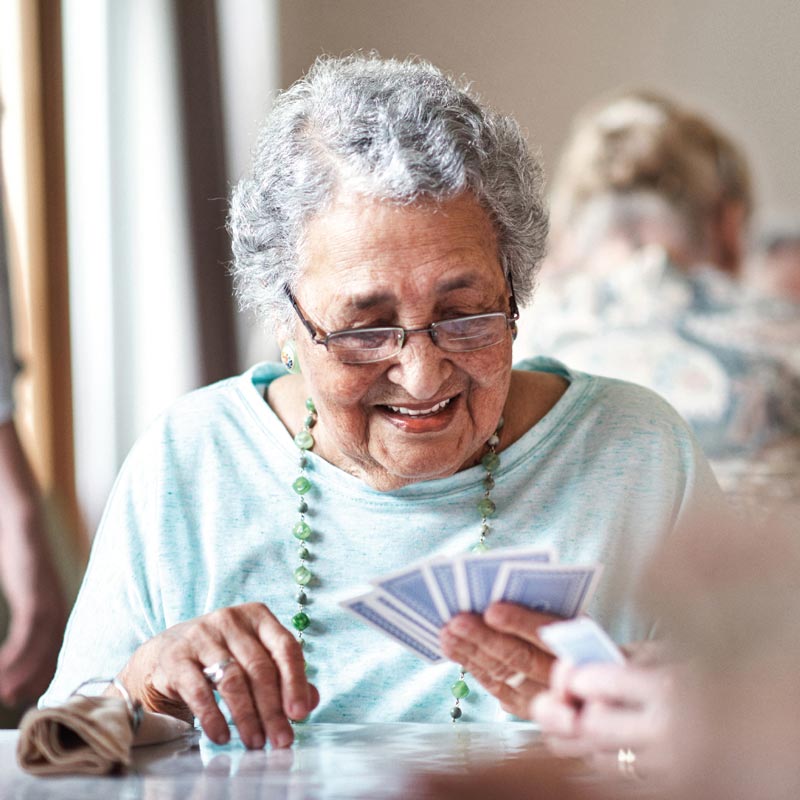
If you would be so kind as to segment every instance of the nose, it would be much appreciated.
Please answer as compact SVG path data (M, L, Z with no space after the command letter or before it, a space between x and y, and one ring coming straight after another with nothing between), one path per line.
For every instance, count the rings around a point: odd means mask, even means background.
M427 332L415 332L406 339L404 346L387 372L388 379L393 383L403 388L408 395L418 400L433 399L452 373L454 367L446 352L436 346Z

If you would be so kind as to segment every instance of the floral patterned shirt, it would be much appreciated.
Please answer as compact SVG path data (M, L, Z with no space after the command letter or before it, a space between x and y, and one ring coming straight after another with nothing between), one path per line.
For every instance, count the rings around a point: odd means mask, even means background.
M533 305L521 321L515 353L520 358L542 353L557 358L572 367L645 385L665 397L689 423L712 462L720 482L730 493L800 500L800 305L751 294L718 270L703 267L687 272L674 267L660 248L646 248L625 263L602 273L572 273L544 279Z

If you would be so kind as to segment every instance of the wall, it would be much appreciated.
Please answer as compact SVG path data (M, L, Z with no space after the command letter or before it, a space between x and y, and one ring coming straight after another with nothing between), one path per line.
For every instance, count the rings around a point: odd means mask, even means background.
M765 212L800 212L800 161L797 142L800 129L800 4L793 0L763 0L757 3L740 0L559 0L405 0L399 3L370 0L280 0L281 83L285 86L301 74L317 54L376 48L384 56L420 55L455 73L465 73L484 96L501 109L512 113L529 131L531 141L541 147L549 173L572 114L588 100L619 86L646 86L664 90L709 112L749 151L756 173L759 196Z

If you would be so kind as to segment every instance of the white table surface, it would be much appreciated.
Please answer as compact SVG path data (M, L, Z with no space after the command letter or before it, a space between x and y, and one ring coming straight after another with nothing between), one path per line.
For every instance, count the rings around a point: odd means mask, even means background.
M7 800L42 798L93 800L208 800L220 798L286 800L305 798L409 798L414 795L408 788L408 776L420 771L452 771L487 761L496 763L536 744L538 733L534 725L512 722L491 724L448 723L438 724L397 723L361 725L312 723L296 726L296 742L289 750L246 751L235 736L227 746L215 746L204 737L195 736L183 742L135 749L135 765L127 775L104 777L33 777L21 771L15 762L17 731L0 731L0 799Z

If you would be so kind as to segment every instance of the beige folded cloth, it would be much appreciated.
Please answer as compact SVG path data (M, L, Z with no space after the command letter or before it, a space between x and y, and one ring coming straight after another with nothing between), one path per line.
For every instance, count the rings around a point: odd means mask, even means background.
M149 712L144 712L140 726L134 735L127 704L124 699L108 696L93 696L73 695L64 703L54 707L28 710L20 723L17 756L20 767L28 772L39 775L74 774L106 774L130 765L132 760L131 747L171 741L193 731L193 727L188 723L166 715Z

